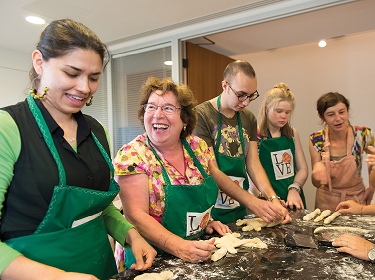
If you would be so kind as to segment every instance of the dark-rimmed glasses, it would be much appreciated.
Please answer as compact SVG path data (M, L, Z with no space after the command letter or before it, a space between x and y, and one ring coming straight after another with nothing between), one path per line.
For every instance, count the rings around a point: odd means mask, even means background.
M246 93L241 95L236 91L233 89L229 83L230 82L226 82L226 83L233 92L237 97L240 102L242 102L248 99L250 101L254 100L259 97L260 94L259 94L257 90L251 94L246 94Z
M177 110L182 109L180 108L170 104L166 104L162 106L160 106L150 103L147 103L142 105L143 109L144 107L145 112L152 113L154 112L160 107L163 113L168 115L176 113Z

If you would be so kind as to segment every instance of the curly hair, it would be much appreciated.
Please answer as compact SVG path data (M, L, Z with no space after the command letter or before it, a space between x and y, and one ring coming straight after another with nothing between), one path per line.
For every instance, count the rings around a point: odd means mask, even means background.
M185 129L181 130L180 138L185 138L189 135L191 135L196 125L198 117L195 108L197 101L189 87L183 84L176 85L171 78L160 79L153 77L149 77L143 85L140 90L141 96L139 104L140 105L146 104L151 94L157 90L162 90L161 96L171 91L175 95L178 103L181 108L180 118L183 122L187 124ZM144 117L145 111L142 106L141 107L138 112L138 117L144 127Z
M260 136L267 136L268 120L267 114L270 108L274 107L280 102L285 101L289 102L292 106L292 112L294 109L294 99L295 99L294 95L290 90L288 85L284 83L280 83L275 85L270 91L268 91L261 105L258 116L259 124ZM291 138L293 135L293 130L289 122L283 126L281 130L286 137Z

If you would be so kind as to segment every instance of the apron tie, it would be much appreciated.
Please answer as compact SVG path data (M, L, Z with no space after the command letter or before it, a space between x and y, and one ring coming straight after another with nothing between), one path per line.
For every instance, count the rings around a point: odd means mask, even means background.
M326 167L327 175L327 180L329 191L332 192L331 172L330 163L330 149L329 151L330 144L329 140L327 140L324 147L324 152L322 152L322 160L324 163Z

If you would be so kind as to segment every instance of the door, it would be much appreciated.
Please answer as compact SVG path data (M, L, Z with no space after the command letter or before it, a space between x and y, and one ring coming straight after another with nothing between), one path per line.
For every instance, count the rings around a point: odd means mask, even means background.
M231 58L214 52L189 42L186 42L186 51L187 67L186 72L187 84L193 92L198 102L198 104L218 96L222 91L221 82L223 79L223 73L227 65L235 60Z

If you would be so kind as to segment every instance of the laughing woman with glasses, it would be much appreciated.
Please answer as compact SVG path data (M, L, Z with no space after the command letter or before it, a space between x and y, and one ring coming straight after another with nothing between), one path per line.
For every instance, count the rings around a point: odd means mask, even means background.
M212 164L214 157L203 140L191 134L197 122L195 109L196 101L191 90L183 85L175 85L171 79L163 79L149 78L141 89L141 107L138 112L138 116L146 131L121 148L114 159L115 177L121 188L120 193L125 216L150 243L159 249L159 253L165 251L189 262L195 263L207 260L215 248L213 239L207 242L191 241L205 232L211 233L215 230L221 235L230 232L228 226L211 219L211 210L216 200L218 189L217 184L235 184ZM125 260L127 269L133 261L130 250L127 250Z

